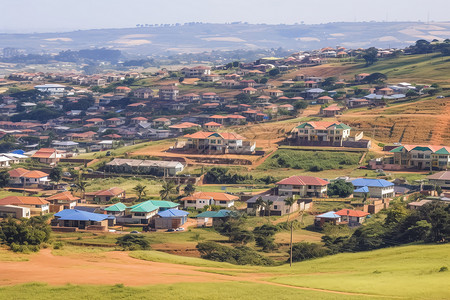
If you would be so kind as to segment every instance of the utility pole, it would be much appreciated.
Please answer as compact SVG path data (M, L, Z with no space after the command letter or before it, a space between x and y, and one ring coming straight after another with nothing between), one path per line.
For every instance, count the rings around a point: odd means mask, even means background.
M293 223L291 220L291 224L290 241L290 267L292 267L292 262L293 246Z

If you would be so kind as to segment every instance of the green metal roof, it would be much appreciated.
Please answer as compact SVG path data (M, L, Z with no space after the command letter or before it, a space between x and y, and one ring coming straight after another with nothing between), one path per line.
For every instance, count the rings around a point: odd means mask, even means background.
M340 125L336 125L336 128L341 129L351 129L351 127L343 123L338 124Z
M450 154L450 153L447 149L443 147L444 148L442 148L439 150L434 153L436 154Z
M106 208L105 207L105 211L114 212L120 212L125 211L126 207L127 209L126 205L120 202L118 203L117 203L113 205Z
M164 208L174 208L179 206L179 204L170 201L158 200L149 200L153 205Z
M154 211L160 209L158 208L160 207L156 206L149 201L144 201L146 202L139 203L128 208L131 208L131 212L149 212Z
M206 218L221 218L229 216L231 213L231 211L227 210L222 210L218 211L206 211L197 215L197 217Z
M400 146L391 150L389 151L393 153L398 153L402 152L402 151L404 148L404 146Z

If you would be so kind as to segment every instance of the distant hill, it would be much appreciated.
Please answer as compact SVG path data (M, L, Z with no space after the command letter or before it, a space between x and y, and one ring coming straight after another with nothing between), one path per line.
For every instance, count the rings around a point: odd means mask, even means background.
M296 50L304 50L321 48L327 46L333 47L338 45L349 48L367 47L371 46L382 47L403 47L411 44L420 39L444 39L450 37L450 22L429 24L416 22L361 22L359 23L332 23L312 25L274 25L238 23L234 24L206 24L200 23L166 27L149 27L114 29L83 30L70 32L56 33L10 34L0 34L0 48L11 47L24 49L31 53L54 53L68 49L75 50L106 47L121 50L131 54L156 55L164 55L182 53L191 53L215 50L257 49L281 48Z

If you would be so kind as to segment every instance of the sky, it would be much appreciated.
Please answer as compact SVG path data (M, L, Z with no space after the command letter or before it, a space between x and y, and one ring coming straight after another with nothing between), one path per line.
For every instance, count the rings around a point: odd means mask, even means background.
M378 21L450 21L450 0L306 0L164 0L29 0L3 0L0 9L0 33L59 32L86 29L134 27L138 24L168 24L192 22L224 23L241 21L250 23L285 24L301 23L312 24L347 21L345 22Z

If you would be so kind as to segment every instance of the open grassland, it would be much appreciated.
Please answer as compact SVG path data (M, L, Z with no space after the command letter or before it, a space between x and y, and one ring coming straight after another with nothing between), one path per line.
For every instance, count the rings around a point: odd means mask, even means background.
M86 192L91 192L101 190L112 187L119 187L125 190L128 195L134 195L135 193L133 190L134 187L139 184L146 186L147 196L152 197L159 197L159 192L162 186L162 182L158 180L148 179L140 177L114 177L110 178L103 178L87 179L87 181L90 185L86 187Z
M282 168L288 168L306 170L311 170L316 167L318 171L322 170L341 169L352 167L356 167L362 155L361 153L349 152L314 151L283 149L278 150L266 160L263 164L258 167L261 170L266 170Z
M31 255L29 261L18 261L0 262L3 269L8 270L12 267L17 267L17 272L0 273L0 299L46 299L55 297L69 299L131 299L151 297L169 299L291 299L295 298L318 299L448 299L450 295L450 271L445 271L445 267L450 267L450 244L442 245L417 245L391 248L365 252L340 254L293 264L292 269L287 265L274 267L238 266L195 258L182 257L153 251L140 251L130 252L131 258L124 252L105 252L105 256L100 256L96 253L79 254L72 257L54 256L47 251ZM29 283L38 281L43 283Z
M343 122L359 130L363 130L365 134L384 142L397 142L417 144L422 143L427 144L446 145L450 143L450 97L443 99L431 99L389 107L357 112L350 111L343 115L338 117L339 121Z

